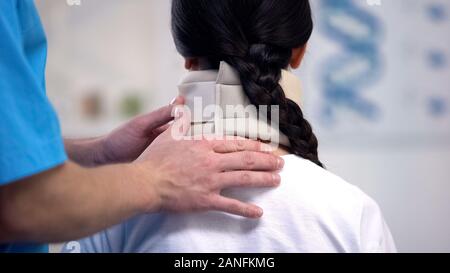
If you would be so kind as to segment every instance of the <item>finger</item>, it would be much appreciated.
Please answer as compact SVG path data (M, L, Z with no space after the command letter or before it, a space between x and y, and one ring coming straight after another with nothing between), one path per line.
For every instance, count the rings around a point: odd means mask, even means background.
M159 135L160 134L164 132L169 128L170 128L170 125L168 124L166 124L160 127L155 130L155 134Z
M284 160L280 157L271 154L256 152L242 151L244 152L238 152L223 154L219 154L219 168L223 171L237 171L242 170L265 171L274 171L281 170L284 165Z
M170 104L171 105L183 105L185 102L185 98L181 96L178 96L172 100Z
M217 184L216 188L220 190L233 187L274 187L279 185L281 181L280 175L278 173L262 172L238 171L233 172L224 172L217 174L214 180Z
M174 119L173 113L175 108L179 105L184 104L184 98L178 95L171 103L171 104L160 108L152 112L137 117L134 121L138 124L140 128L144 128L145 131L152 131L159 127L165 125Z
M144 128L145 132L150 132L164 125L165 125L174 119L172 115L173 109L177 106L173 105L169 105L158 109L150 113L137 117L134 121L135 122L139 125L139 128Z
M191 124L191 116L187 107L181 106L175 106L173 113L175 120L170 126L170 127L165 133L171 134L172 138L175 139L180 140L185 136L186 136L189 131Z
M147 137L152 141L167 130L171 126L168 124L166 124L154 130L147 134Z
M263 210L259 207L255 205L251 204L247 204L237 200L228 198L218 195L212 200L214 210L221 211L228 213L245 217L250 218L259 218L263 215Z
M239 137L235 137L234 139L216 140L212 140L213 150L218 153L229 153L241 151L253 151L271 153L274 149L270 145L253 140L251 140Z

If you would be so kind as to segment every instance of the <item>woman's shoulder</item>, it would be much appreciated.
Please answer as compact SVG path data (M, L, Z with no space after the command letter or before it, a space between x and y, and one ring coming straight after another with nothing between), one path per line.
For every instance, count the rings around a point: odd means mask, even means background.
M326 251L333 249L340 252L350 252L395 251L395 246L378 204L362 190L329 171L309 161L294 155L283 156L286 165L280 174L282 178L280 187L271 193L270 199L274 200L269 208L275 211L286 211L281 215L271 213L268 209L268 214L282 222L291 222L292 226L300 227L299 232L315 238L320 244L314 245L313 249L318 251L325 246ZM288 220L285 215L289 215Z
M340 177L325 169L320 167L312 162L294 155L282 156L285 160L285 167L281 173L282 183L280 190L292 196L295 192L296 200L303 208L308 208L317 213L330 213L351 219L360 220L363 211L366 206L377 206L376 202L360 189L356 186L351 184Z
M294 155L287 155L282 157L285 161L285 166L281 173L282 178L291 185L302 188L304 190L318 191L322 194L331 193L329 194L359 195L357 196L365 195L359 188L346 181L342 178L328 170L317 165L310 161Z

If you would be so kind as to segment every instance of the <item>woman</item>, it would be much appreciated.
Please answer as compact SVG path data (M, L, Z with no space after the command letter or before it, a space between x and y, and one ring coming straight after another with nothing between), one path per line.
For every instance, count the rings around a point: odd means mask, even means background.
M86 239L80 241L82 252L394 252L395 247L389 230L376 203L360 190L332 174L324 169L317 152L318 142L309 124L304 118L299 105L300 92L297 78L284 69L299 67L313 28L310 6L308 0L223 0L219 1L201 0L173 0L172 11L172 29L177 48L186 60L186 68L191 70L180 86L180 93L186 97L188 106L193 107L195 99L201 98L204 104L222 106L254 105L260 108L264 105L279 105L278 123L279 128L266 126L264 130L243 130L243 124L262 123L253 115L246 116L233 113L193 116L193 135L200 129L204 133L216 133L220 130L226 135L248 136L252 134L262 140L270 140L279 144L278 152L284 155L285 166L281 174L281 184L279 188L270 190L264 189L232 190L222 194L256 203L264 207L265 215L259 220L251 220L214 212L180 215L165 214L140 216ZM238 125L231 129L226 125L230 122Z

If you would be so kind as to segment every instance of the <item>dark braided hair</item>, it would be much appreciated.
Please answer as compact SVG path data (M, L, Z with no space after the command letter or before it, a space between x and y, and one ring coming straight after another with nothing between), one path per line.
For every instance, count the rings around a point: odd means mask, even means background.
M284 92L279 83L282 73L282 69L288 68L292 55L292 49L306 45L311 35L313 27L310 5L308 0L172 0L172 31L178 51L185 57L197 57L206 58L214 67L218 67L219 61L225 61L236 69L239 74L244 91L251 102L254 106L265 105L279 105L279 128L290 140L289 152L309 160L323 167L318 157L318 142L308 121L304 119L302 111L296 103L286 97Z

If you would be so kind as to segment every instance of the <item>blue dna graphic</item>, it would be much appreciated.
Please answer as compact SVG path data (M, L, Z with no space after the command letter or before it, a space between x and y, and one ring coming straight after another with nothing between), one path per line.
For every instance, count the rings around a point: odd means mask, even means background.
M375 103L364 97L367 88L374 84L381 76L382 64L379 47L381 32L381 23L377 18L356 5L353 0L321 0L319 7L319 27L324 35L339 45L340 49L339 53L328 57L320 67L319 75L322 83L324 104L321 115L322 121L329 122L335 121L335 112L337 108L343 107L369 120L376 120L380 114L380 109Z
M432 48L428 50L427 57L429 66L433 71L438 72L447 68L448 64L448 52L441 49ZM448 101L442 96L432 96L428 98L428 111L431 116L435 118L440 118L448 115L449 111L449 105ZM428 19L433 23L438 25L443 23L447 23L448 17L447 6L442 3L431 3L425 7L425 11L428 16Z

